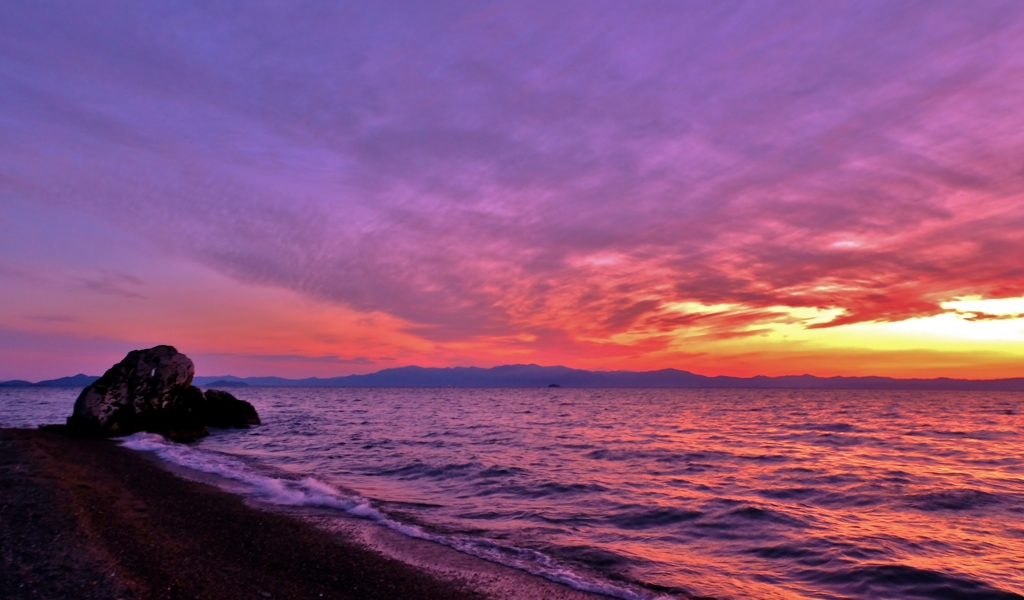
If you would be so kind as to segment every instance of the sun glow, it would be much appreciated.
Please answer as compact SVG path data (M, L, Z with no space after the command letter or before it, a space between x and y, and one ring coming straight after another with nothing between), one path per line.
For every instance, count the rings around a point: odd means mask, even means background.
M868 322L843 325L832 328L806 329L802 326L787 328L787 333L794 339L802 339L830 347L845 346L883 350L924 348L954 351L979 350L1003 352L1024 357L1024 314L1018 317L1015 308L1021 306L1019 299L1005 301L995 300L977 300L943 303L941 307L957 311L890 322ZM1000 318L976 318L980 315L996 315ZM825 318L817 323L827 323Z
M957 311L961 313L971 313L988 315L1024 317L1024 298L985 299L979 296L968 296L955 300L941 303L942 308Z

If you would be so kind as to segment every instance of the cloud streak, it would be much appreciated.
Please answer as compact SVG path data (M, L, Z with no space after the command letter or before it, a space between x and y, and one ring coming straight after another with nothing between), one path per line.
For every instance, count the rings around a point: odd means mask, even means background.
M87 290L91 292L128 298L142 299L147 297L138 290L146 285L140 278L127 273L103 272L95 276L79 278L82 286Z

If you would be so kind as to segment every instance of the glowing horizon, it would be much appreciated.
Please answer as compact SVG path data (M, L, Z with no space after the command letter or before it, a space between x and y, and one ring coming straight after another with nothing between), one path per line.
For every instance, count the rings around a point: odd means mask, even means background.
M317 9L252 5L242 10L117 2L104 10L12 4L0 10L0 148L0 381L99 373L130 350L167 342L194 358L200 375L337 376L399 366L482 366L527 362L599 370L676 368L708 375L871 375L986 379L1024 376L1024 113L1024 9L1018 4L753 2L718 5L517 2L487 7L453 2L384 7L325 3Z

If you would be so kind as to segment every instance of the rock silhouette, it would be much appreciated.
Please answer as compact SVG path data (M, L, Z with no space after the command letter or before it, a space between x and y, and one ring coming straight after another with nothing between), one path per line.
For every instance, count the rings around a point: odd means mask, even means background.
M210 389L205 392L206 404L205 421L206 425L211 426L225 428L233 427L238 428L260 424L260 420L256 411L252 405L247 402L238 399L229 393L218 390Z
M80 394L67 423L70 430L76 434L100 437L127 435L141 431L158 433L175 440L187 440L208 435L206 426L245 426L259 423L258 415L251 405L224 392L212 390L212 399L192 384L194 367L191 360L171 346L163 345L148 349L133 351Z

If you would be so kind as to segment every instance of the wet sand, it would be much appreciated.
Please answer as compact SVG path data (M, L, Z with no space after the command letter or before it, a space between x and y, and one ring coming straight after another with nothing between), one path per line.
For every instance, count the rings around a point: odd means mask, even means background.
M0 429L0 598L157 599L231 598L472 599L546 598L576 600L600 598L525 573L468 556L430 542L412 540L371 523L350 519L326 529L309 520L257 508L211 485L174 475L145 454L125 449L110 441L75 439L53 430Z

